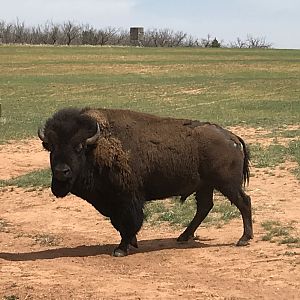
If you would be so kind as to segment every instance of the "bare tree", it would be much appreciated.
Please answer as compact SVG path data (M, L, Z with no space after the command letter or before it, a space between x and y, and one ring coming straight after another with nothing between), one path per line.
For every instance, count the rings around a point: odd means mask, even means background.
M10 23L0 20L0 43L19 43L42 44L65 44L69 45L74 44L78 45L82 44L87 45L131 45L129 30L125 30L120 28L110 27L99 29L93 27L89 25L84 26L76 24L72 21L68 21L62 24L56 24L51 22L47 22L43 25L31 26L25 26L25 22L21 22L17 19L15 23ZM223 47L223 41L219 42L215 37L213 40L209 33L206 38L199 39L180 31L176 31L166 28L164 29L149 29L145 31L142 45L146 47ZM248 35L246 39L237 38L236 41L229 43L228 47L235 48L270 48L272 44L266 41L265 37L255 37Z
M82 33L82 44L100 45L115 44L116 40L118 40L117 35L118 37L118 29L113 27L109 27L102 29L98 30L88 25L86 25L83 30Z
M110 43L110 41L112 41L115 35L116 35L118 31L119 30L113 27L108 27L103 29L98 30L97 34L98 44L102 46Z
M117 34L115 35L114 36L112 40L112 44L117 45L130 45L130 35L129 30L120 29L119 27Z
M198 39L194 37L191 35L190 35L186 37L184 43L183 47L184 46L189 47L198 47L200 43L199 43Z
M62 33L61 26L58 24L51 23L50 28L48 33L48 37L49 39L51 44L53 45L57 43L61 34L62 37Z
M97 45L97 30L92 27L88 24L84 26L81 34L82 40L82 44L85 45Z
M74 39L75 40L80 34L80 26L73 23L73 22L69 20L70 21L65 22L62 26L62 31L64 35L65 41L67 45L70 45Z
M174 32L173 30L167 28L165 29L155 29L147 30L144 35L144 46L157 47L168 47L183 46L185 45L185 41L187 37L187 34L181 31Z
M244 42L241 38L238 37L234 42L230 42L229 45L230 48L247 48L247 44L245 40Z
M17 20L13 27L14 37L14 43L21 43L21 44L25 42L25 25L24 21L22 22L18 21L20 20L18 18Z
M54 22L48 21L42 26L40 26L41 32L41 43L46 44L51 44L53 45L58 43L59 39L63 40L63 34L61 29L61 25L53 23Z
M172 32L170 41L171 41L170 47L171 45L171 47L175 46L176 47L181 46L183 45L186 38L187 38L187 34L181 31L176 31L178 32Z
M248 35L246 41L248 49L249 48L269 48L273 45L272 44L267 42L265 37L253 37L252 35Z
M267 42L265 37L253 37L253 36L248 34L246 39L244 40L238 37L235 42L230 42L229 47L234 48L271 48L272 44L268 42Z
M5 24L7 23L4 21L0 21L0 39L1 43L7 44L8 43L12 43L13 41L14 30L13 29L13 24L9 23Z
M209 33L206 38L202 38L200 42L200 46L203 47L207 48L210 47L212 40L211 36Z

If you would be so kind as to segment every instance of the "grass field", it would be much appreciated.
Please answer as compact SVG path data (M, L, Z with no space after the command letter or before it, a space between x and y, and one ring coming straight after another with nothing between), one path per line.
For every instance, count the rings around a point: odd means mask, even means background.
M2 116L0 122L0 144L8 140L36 136L38 126L57 109L68 106L116 107L132 109L162 115L212 121L224 125L239 125L245 127L261 127L270 129L274 143L266 147L258 143L251 146L253 162L257 167L273 167L288 159L296 160L300 166L300 143L299 138L284 146L276 143L277 136L288 136L299 137L300 132L299 128L281 131L285 125L300 125L300 50L208 49L178 48L84 47L12 46L0 46L0 101L2 105ZM7 181L0 181L0 187L8 185L29 186L48 186L50 179L50 172L41 170ZM170 216L163 211L162 218L175 220L177 216ZM158 205L152 207L152 214L164 209ZM300 168L295 171L300 179Z
M0 99L2 110L0 142L10 139L21 138L36 135L36 131L41 122L59 108L67 106L85 106L129 108L164 115L214 121L224 125L235 125L258 126L278 128L284 124L296 124L300 119L300 51L296 50L210 49L176 48L69 47L23 46L0 46Z

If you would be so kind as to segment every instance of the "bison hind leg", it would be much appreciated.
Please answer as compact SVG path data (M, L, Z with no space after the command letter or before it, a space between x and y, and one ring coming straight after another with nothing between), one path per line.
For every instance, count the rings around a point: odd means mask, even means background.
M235 189L233 188L226 188L220 189L220 192L230 200L239 210L241 214L243 222L243 234L236 244L238 246L245 246L249 244L249 240L253 238L252 212L251 205L251 198L243 191L242 187L240 187Z

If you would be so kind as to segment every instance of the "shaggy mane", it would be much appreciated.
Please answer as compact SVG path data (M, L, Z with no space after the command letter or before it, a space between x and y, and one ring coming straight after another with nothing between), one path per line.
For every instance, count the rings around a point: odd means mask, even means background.
M100 127L101 135L97 142L96 146L93 152L94 157L97 164L102 167L104 166L112 170L111 174L112 178L111 179L117 182L120 187L127 188L131 185L130 184L131 169L129 165L129 160L130 156L128 151L126 151L122 148L122 144L120 140L116 138L110 136L109 129L109 123L104 113L98 110L89 110L84 113L97 121Z

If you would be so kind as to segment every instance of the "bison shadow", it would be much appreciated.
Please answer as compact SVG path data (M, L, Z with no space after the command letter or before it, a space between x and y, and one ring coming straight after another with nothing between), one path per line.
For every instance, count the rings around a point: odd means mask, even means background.
M41 251L20 253L0 253L0 259L11 261L31 261L49 259L53 259L65 257L85 257L102 255L106 255L110 256L113 250L116 246L116 244L108 244L104 245L83 245L71 248L71 247L58 248L45 250ZM174 249L206 248L207 247L218 247L233 246L233 243L223 244L207 244L202 242L198 240L197 241L193 240L186 243L179 243L173 238L169 238L165 239L159 239L143 240L139 241L139 248L137 249L130 247L129 255L133 254L142 253L154 252L163 250Z

